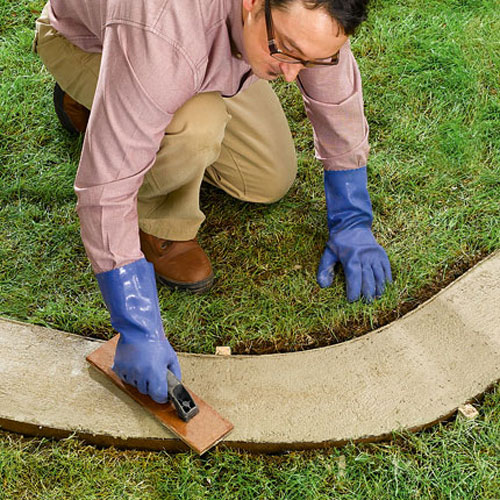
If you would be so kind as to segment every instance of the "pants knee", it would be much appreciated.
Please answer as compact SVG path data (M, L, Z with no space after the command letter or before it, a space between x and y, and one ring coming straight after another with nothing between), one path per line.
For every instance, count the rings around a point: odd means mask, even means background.
M227 112L226 107L219 93L202 93L192 98L183 105L175 114L166 131L166 138L168 142L180 140L182 142L187 161L201 158L207 166L216 161L219 155L225 129L230 117Z
M273 203L278 201L285 196L291 187L296 177L297 169L297 164L295 158L294 160L286 163L276 164L273 167L272 171L274 175L270 180L263 185L259 197L262 203Z

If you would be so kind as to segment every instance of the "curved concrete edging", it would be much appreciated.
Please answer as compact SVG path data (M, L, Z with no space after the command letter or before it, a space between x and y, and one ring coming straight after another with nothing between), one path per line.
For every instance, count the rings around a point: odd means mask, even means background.
M309 448L343 444L349 441L372 441L386 438L399 429L418 430L453 415L458 407L483 393L500 379L500 251L480 263L420 307L393 323L359 338L340 344L303 352L257 356L221 356L180 354L185 383L235 425L235 430L224 440L224 445L261 451ZM0 426L8 430L29 434L63 437L74 433L92 443L138 448L178 450L186 447L143 409L85 362L85 356L95 349L98 341L41 327L0 319Z

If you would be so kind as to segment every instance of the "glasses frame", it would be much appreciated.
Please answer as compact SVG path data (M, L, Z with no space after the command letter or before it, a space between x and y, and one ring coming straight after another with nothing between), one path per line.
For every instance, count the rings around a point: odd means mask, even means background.
M268 46L271 57L279 61L288 64L301 64L307 68L321 66L334 66L338 64L339 60L339 52L332 57L332 61L326 62L327 61L305 60L281 50L277 46L274 37L272 17L271 15L270 0L265 0L264 6L265 12L266 29L268 41ZM283 60L276 56L280 54L289 58L292 60Z

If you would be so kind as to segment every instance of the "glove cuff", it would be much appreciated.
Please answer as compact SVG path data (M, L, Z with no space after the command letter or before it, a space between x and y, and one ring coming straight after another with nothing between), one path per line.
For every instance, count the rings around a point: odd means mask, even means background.
M331 171L324 171L324 185L327 209L328 225L330 232L337 232L346 229L353 229L359 227L371 229L373 217L372 211L372 207L367 187L367 171L366 166L353 170Z
M105 272L96 275L101 292L111 317L111 324L121 335L121 340L126 341L139 336L154 341L165 339L160 313L153 265L148 262L143 258L130 264Z

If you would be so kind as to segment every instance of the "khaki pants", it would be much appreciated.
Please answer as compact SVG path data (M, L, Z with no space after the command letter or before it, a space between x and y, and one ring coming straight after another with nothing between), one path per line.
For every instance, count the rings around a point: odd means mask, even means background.
M216 92L198 94L180 108L167 128L154 164L146 176L138 196L139 227L145 232L169 240L186 240L194 238L205 217L199 206L199 193L203 179L242 201L269 203L279 200L290 188L296 173L296 160L293 142L286 119L278 99L268 82L260 80L233 98L223 98ZM36 24L36 33L33 48L63 90L79 103L91 109L100 68L101 55L85 52L72 44L50 26L46 6Z

